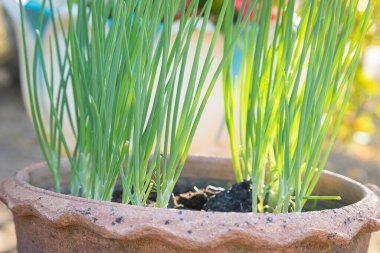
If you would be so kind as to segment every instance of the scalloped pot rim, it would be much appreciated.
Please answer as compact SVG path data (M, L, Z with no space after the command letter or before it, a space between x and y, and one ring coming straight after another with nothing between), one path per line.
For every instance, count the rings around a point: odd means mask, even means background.
M3 182L0 186L0 198L13 212L17 230L19 253L31 247L24 244L31 243L45 245L49 242L56 243L52 238L31 238L38 232L32 232L39 223L47 225L45 237L53 232L57 238L71 229L82 230L97 238L92 240L88 235L85 239L90 243L99 242L110 238L110 243L118 244L118 249L132 249L142 252L154 249L153 241L158 241L166 249L185 251L213 249L222 252L231 252L241 248L244 252L255 249L265 249L269 252L277 252L278 249L299 250L303 247L307 248L318 244L319 250L334 247L347 247L352 244L360 245L355 240L362 239L362 248L368 247L370 233L380 229L380 205L378 188L371 185L371 189L350 179L331 172L324 172L321 181L332 181L333 187L348 191L358 202L336 209L300 213L278 214L226 213L140 207L87 199L60 194L31 185L30 182L40 186L47 183L32 177L44 175L45 181L49 174L45 163L40 163L18 172L14 177ZM185 171L189 167L195 170L216 162L221 169L229 169L231 159L223 158L191 156L186 162ZM68 251L81 249L85 244L68 240ZM64 162L64 171L68 172L68 163ZM143 244L151 243L148 248ZM99 252L104 252L99 245ZM41 236L45 232L38 231Z

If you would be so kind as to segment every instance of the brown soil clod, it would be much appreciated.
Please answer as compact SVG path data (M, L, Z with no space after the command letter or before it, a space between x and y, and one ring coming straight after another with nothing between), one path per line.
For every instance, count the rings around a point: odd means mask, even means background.
M206 202L208 201L208 197L203 191L200 191L196 192L191 192L183 193L175 197L176 202L175 205L178 206L182 205L184 207L190 209L201 210Z

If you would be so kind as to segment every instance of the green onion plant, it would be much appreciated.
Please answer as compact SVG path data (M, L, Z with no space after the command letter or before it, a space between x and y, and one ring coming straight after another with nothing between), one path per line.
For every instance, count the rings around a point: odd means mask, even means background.
M252 212L301 212L307 200L338 200L339 196L313 196L313 190L320 177L338 131L345 107L348 101L364 38L372 23L371 18L376 1L369 0L366 9L360 13L357 7L359 0L305 0L296 12L296 0L251 0L250 4L254 10L251 22L245 27L240 44L243 52L241 73L233 77L232 70L233 61L231 56L223 72L223 85L226 122L229 134L236 181L250 180L252 184ZM278 11L276 20L271 23L272 5L276 2ZM230 34L235 28L226 21L225 32ZM225 36L226 46L231 42L232 37ZM227 46L225 54L229 54Z
M51 23L53 34L50 39L49 50L44 49L39 29L37 30L34 55L31 59L28 55L24 16L20 0L25 57L31 114L43 154L51 171L56 191L60 192L61 160L66 155L71 168L70 193L77 196L107 201L111 200L115 185L120 179L123 190L122 202L143 206L152 190L157 192L156 207L166 207L183 167L196 129L207 100L233 49L239 34L249 20L241 18L225 46L226 54L220 62L214 62L214 49L225 17L233 15L233 1L224 1L203 65L199 61L213 0L208 0L197 14L200 0L191 0L187 7L185 0L116 0L112 1L94 0L90 2L67 0L68 21L55 8L52 0L43 0L42 9L48 4L51 9ZM76 141L75 148L71 150L63 130L64 123L69 125ZM45 120L41 109L41 98L45 93L48 97L49 117ZM197 29L199 38L194 52L190 52L191 39ZM178 33L173 37L172 29L178 12L182 13L178 21ZM196 54L192 64L186 64L190 53ZM217 71L210 73L211 64L217 64ZM185 80L185 71L191 72L189 80ZM212 75L212 81L208 84L205 78ZM55 75L59 75L60 83L55 83ZM63 34L64 40L60 42L58 34ZM58 61L58 68L54 67L54 61ZM51 68L46 67L49 60ZM40 27L43 17L41 12ZM73 107L68 101L73 100Z

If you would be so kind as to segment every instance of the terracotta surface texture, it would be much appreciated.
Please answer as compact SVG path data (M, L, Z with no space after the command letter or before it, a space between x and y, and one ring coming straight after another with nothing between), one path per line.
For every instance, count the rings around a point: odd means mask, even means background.
M216 213L181 210L140 207L90 200L60 194L47 190L52 186L48 170L44 164L38 164L20 171L15 177L2 183L0 187L0 198L13 212L17 236L19 252L170 252L318 252L366 252L371 232L377 231L380 227L379 194L377 187L371 186L372 190L354 181L330 172L324 172L316 191L320 194L340 195L347 206L330 210L285 214ZM216 162L220 170L230 170L231 160L218 158L190 157L186 165L184 176L192 175L191 171L195 171L194 175L205 168L213 168ZM69 171L66 163L62 182L67 183Z

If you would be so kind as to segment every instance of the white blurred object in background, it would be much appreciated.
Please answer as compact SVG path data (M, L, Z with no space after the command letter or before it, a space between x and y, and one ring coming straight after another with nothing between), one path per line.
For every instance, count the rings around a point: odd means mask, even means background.
M373 78L378 82L380 82L380 46L374 45L376 46L368 46L366 49L364 56L363 67L365 70L366 74Z

